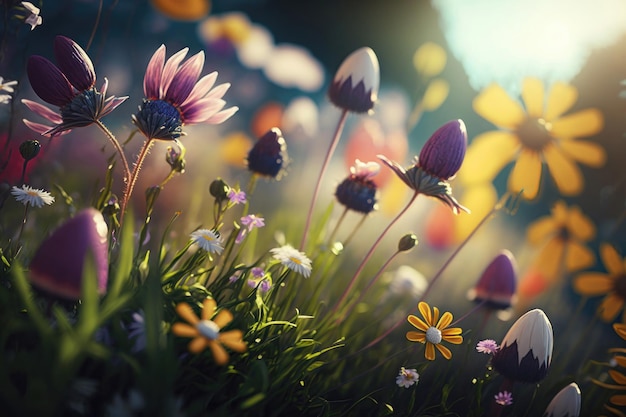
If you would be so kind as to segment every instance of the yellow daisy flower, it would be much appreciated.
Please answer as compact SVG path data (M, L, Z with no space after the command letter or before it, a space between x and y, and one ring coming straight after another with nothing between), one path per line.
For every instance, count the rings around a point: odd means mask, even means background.
M189 304L182 302L176 306L176 313L190 324L182 323L175 323L172 327L172 333L181 337L188 337L193 338L188 346L189 351L196 354L201 352L207 347L212 351L215 361L218 365L223 365L228 362L229 356L223 345L237 352L245 352L247 349L247 345L242 339L243 334L241 330L230 330L222 333L220 329L229 324L233 319L232 313L227 310L223 309L212 319L216 309L216 303L214 299L206 298L203 303L203 308L200 319L195 313Z
M595 256L592 250L587 247L586 243L594 238L596 231L595 227L591 220L583 214L578 206L568 207L563 201L559 201L553 206L551 215L540 218L531 224L527 230L527 241L534 246L543 245L533 264L533 269L541 274L548 283L553 283L563 271L571 272L589 267L595 263Z
M614 320L617 315L624 307L626 299L626 260L621 257L613 246L605 243L600 246L600 255L607 273L595 272L586 272L578 275L573 282L574 288L578 293L588 296L606 295L599 307L599 312L600 316L603 320L608 322ZM623 315L623 321L626 321L626 309Z
M454 344L460 344L463 342L462 329L457 327L453 328L448 328L453 319L453 315L447 311L439 318L439 308L433 307L432 313L430 306L425 302L420 302L417 307L424 319L423 320L414 315L408 315L408 322L421 331L410 331L406 333L406 338L410 341L424 343L426 344L425 353L425 359L430 360L435 360L435 346L446 359L450 359L452 355L450 350L440 343L444 341Z
M543 161L546 166L560 193L564 195L576 195L582 191L584 180L577 163L599 168L605 163L606 155L604 149L596 143L577 139L594 135L603 129L603 117L599 110L591 108L564 115L576 102L578 93L575 87L562 83L553 84L546 98L542 82L534 78L526 78L523 84L521 96L524 106L509 96L503 88L495 84L486 88L475 98L473 105L475 112L501 129L478 135L468 147L463 166L459 174L459 181L467 185L492 181L509 162L516 161L508 179L508 189L514 193L523 192L522 197L529 200L536 198L539 192Z

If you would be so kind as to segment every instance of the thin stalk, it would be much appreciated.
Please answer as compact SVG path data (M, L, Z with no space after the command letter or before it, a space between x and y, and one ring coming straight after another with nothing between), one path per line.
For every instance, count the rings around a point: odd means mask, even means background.
M345 218L347 214L349 209L346 207L340 216L340 217L337 221L334 228L329 237L327 243L328 246L332 245L334 239L337 233L340 226Z
M356 233L361 227L369 215L365 214L364 214L361 219L358 223L354 228L350 234L345 240L343 243L344 248L347 247L347 246L352 239Z
M323 176L329 165L330 160L339 141L348 113L345 109L342 112L336 128L334 136L328 149L318 177L317 183L314 190L306 221L304 230L300 246L300 250L303 250L304 246L305 246L315 204L318 197L321 186Z
M96 120L95 123L103 132L111 142L122 161L124 171L123 176L124 183L126 184L130 177L130 171L128 163L126 157L120 144L113 134L100 120ZM122 217L123 215L123 209L122 211Z
M121 208L120 221L120 225L123 221L123 218L129 201L137 181L138 175L145 159L153 143L153 139L147 139L144 143L136 160L134 168L130 176L130 180L126 184L122 199Z
M403 216L413 203L419 194L418 192L415 192L407 204L387 226L375 241L365 256L349 282L347 287L340 298L335 305L332 311L332 315L336 313L341 305L345 300L355 284L365 265L368 261L379 244L380 244L384 237L394 224Z

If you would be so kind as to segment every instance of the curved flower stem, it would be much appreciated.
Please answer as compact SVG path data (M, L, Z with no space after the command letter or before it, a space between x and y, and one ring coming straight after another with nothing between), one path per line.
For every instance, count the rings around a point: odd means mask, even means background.
M327 241L327 245L332 245L335 237L341 225L347 214L349 209L346 207L340 216L340 217L337 221L334 228L329 237Z
M123 174L123 179L127 188L127 183L130 177L130 171L128 163L126 157L120 144L117 140L113 134L100 120L96 120L95 123L105 134L112 144L120 157L122 161L124 173ZM123 217L123 210L122 215Z
M348 113L348 111L344 109L342 112L336 128L334 136L331 142L324 160L314 191L308 213L302 238L300 245L300 250L303 250L306 243L308 231L309 229L316 200L317 200L321 185L322 179L339 141Z
M397 250L388 259L381 267L360 294L357 300L349 306L346 312L345 312L337 319L336 324L340 324L352 311L362 300L371 287L376 283L382 274L382 273L401 251Z
M365 256L349 282L348 286L344 291L342 295L333 308L332 313L334 315L345 300L353 287L354 286L359 275L377 247L381 242L386 234L391 228L410 207L420 193L416 191L407 204L387 226L375 241Z
M129 180L126 184L122 199L121 207L120 224L122 224L124 215L129 201L136 183L138 176L139 172L146 157L153 143L153 139L147 139L144 143L139 153Z

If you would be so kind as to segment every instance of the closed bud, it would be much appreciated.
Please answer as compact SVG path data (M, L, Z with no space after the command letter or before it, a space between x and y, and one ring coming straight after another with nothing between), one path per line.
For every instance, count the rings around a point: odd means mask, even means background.
M20 153L24 160L28 161L36 157L40 151L41 145L38 140L29 140L21 143L19 147Z
M412 234L405 234L399 241L398 246L398 250L402 252L408 251L410 250L418 244L418 241L416 235Z
M209 189L210 193L215 199L219 203L228 200L228 193L230 188L226 182L222 178L218 178L211 182Z
M441 179L448 180L454 177L460 168L464 159L467 146L467 133L465 125L461 119L457 119L448 122L435 131L431 137L426 142L419 155L419 166L428 173Z

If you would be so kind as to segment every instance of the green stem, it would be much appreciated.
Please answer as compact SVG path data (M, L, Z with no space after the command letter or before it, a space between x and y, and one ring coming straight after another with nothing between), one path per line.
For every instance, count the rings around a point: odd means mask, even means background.
M129 201L134 189L140 171L144 161L153 143L153 139L147 139L144 143L137 158L134 168L130 176L130 180L126 184L126 186L122 197L121 208L120 220L120 224L122 224L125 212Z
M118 154L119 155L123 165L123 177L124 183L128 185L128 181L130 177L130 171L128 163L122 147L113 134L100 120L96 120L95 123L103 132L108 138ZM124 211L122 210L121 216L123 217Z

